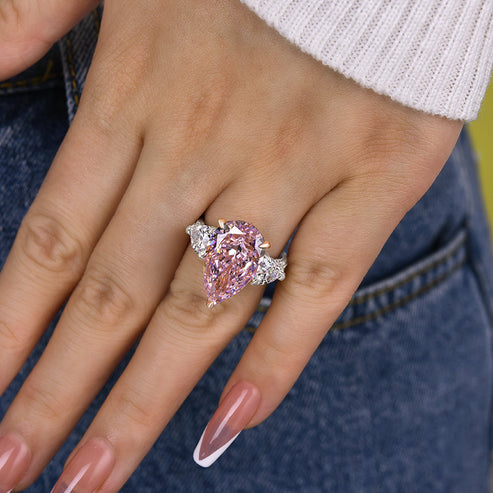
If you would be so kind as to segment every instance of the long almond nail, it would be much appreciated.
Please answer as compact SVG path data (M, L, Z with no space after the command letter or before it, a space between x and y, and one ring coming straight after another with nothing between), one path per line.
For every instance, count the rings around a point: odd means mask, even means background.
M248 382L240 381L234 385L225 397L213 415L206 427L195 449L193 456L196 463L204 467L208 467L216 461L231 444L251 419L257 410L260 400L260 391L256 386Z
M31 452L28 446L22 437L12 432L8 432L0 438L0 493L7 493L13 489L23 477L29 466L31 459Z
M92 493L100 487L112 470L115 461L113 448L107 441L101 438L91 438L81 447L69 463L61 475L51 492L52 493Z

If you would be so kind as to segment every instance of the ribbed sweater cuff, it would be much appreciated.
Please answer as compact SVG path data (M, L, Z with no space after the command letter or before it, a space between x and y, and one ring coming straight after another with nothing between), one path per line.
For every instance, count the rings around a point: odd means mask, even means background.
M362 85L412 108L448 118L469 121L476 118L488 84L493 61L493 0L240 0L289 40L318 60Z

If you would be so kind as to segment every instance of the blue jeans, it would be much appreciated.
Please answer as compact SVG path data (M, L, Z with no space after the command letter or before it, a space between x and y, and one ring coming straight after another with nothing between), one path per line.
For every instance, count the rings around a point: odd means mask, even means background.
M334 493L373 492L430 492L487 493L491 445L493 269L488 230L478 185L475 160L467 133L463 131L451 156L431 188L397 226L349 304L328 333L291 391L271 417L255 428L242 433L219 461L207 470L194 464L192 452L217 403L220 393L270 303L275 284L270 284L250 322L221 354L193 390L122 491L129 493L185 492ZM58 43L39 63L0 86L0 265L5 261L20 223L40 185L76 111L97 36L101 12L98 8ZM26 491L32 493L48 493L61 472L64 463L132 355L133 349L123 360L37 482ZM42 352L57 321L56 317L9 388L0 398L0 407L3 414Z

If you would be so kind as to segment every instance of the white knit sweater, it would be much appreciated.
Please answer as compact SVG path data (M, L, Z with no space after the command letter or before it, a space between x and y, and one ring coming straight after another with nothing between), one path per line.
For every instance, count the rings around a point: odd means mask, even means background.
M269 24L301 49L335 70L354 80L363 86L385 95L407 106L429 113L466 121L475 120L488 83L493 62L493 0L241 0Z

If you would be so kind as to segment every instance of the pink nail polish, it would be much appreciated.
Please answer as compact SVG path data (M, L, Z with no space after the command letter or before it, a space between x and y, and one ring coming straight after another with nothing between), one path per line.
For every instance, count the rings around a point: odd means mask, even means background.
M256 386L248 382L240 381L233 386L223 400L208 423L195 449L193 456L196 463L204 467L208 467L216 461L231 444L251 419L255 413L260 402L260 392Z
M31 452L27 444L21 436L11 432L8 432L0 438L0 493L7 493L13 489L22 478L29 466L31 459Z
M92 493L100 487L111 471L115 462L113 449L107 441L101 438L91 438L79 449L60 476L51 493Z

